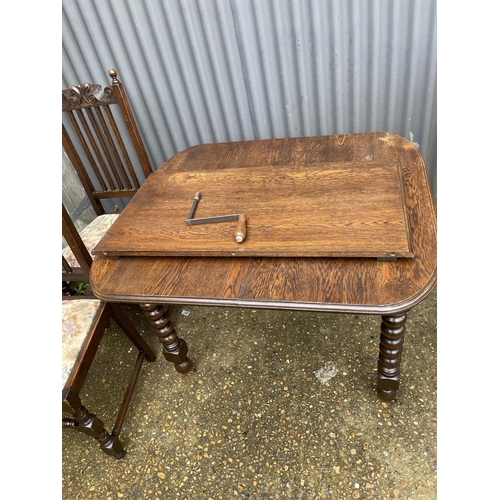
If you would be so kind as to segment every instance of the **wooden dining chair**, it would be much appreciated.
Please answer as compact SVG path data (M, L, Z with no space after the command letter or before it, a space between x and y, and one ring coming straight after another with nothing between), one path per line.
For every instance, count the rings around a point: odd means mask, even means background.
M102 200L117 198L128 199L135 194L143 182L152 172L151 164L124 88L115 69L111 69L107 72L111 78L111 85L104 87L95 83L86 83L70 86L62 91L62 110L72 134L62 124L62 143L67 155L74 167L91 205L94 209L97 216L80 234L91 256L94 248L119 215L107 212ZM68 246L63 252L69 267L63 262L63 294L71 294L70 281L85 281L79 276L79 263ZM141 173L144 179L137 177L137 171Z
M86 83L69 87L62 91L62 110L72 134L62 124L62 141L63 147L74 168L97 217L87 225L80 234L90 254L96 245L118 216L118 213L109 213L101 200L130 199L136 192L142 183L152 172L151 165L122 83L118 79L116 69L110 69L108 73L112 80L111 84L103 89L101 85ZM63 294L71 294L70 281L84 281L79 270L79 263L68 245L63 252L69 268L63 262ZM141 173L144 179L138 178L137 171Z
M66 123L70 125L71 135L63 122L62 129L62 141L63 147L75 169L89 200L97 215L111 212L105 208L100 200L118 198L131 198L143 182L152 172L151 164L124 88L118 78L116 69L110 69L108 73L112 80L110 85L103 88L100 84L86 83L70 86L62 91L62 110ZM137 171L142 178L138 177Z
M62 429L70 428L84 433L96 439L105 453L117 459L122 459L126 452L119 437L125 417L144 359L150 362L156 361L156 356L118 304L107 303L92 296L79 295L81 296L63 297L62 306L62 406L63 414L70 415L62 418ZM110 319L113 319L134 345L138 352L113 428L110 432L105 428L103 422L82 404L80 393ZM63 205L62 220L63 236L72 250L74 255L80 262L79 272L87 281L92 259L84 244L69 215Z

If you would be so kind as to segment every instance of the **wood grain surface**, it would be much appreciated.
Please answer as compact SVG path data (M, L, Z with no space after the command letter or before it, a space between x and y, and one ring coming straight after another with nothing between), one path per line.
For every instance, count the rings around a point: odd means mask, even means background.
M305 257L312 256L335 257L412 257L408 236L405 209L399 165L397 161L384 160L275 166L260 164L251 167L169 173L166 169L150 177L93 251L95 255L118 256L235 256ZM201 218L244 213L246 217L246 237L242 243L237 243L234 238L236 221L195 225L186 225L195 194L200 192L202 197L196 206L194 218Z
M424 160L416 147L408 140L386 132L250 141L198 145L180 152L162 165L152 177L164 172L171 174L191 171L244 168L260 165L278 166L321 163L398 161L400 168L408 228L413 258L403 258L393 262L382 262L372 258L285 257L124 257L115 260L96 255L91 270L91 286L98 297L113 302L145 302L274 308L374 314L392 314L408 310L430 293L436 282L436 219Z

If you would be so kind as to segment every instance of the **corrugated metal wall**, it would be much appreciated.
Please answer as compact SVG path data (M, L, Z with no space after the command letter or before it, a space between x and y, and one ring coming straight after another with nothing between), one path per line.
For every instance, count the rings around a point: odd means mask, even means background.
M85 82L108 83L107 69L115 68L124 84L155 169L177 152L198 143L388 130L417 143L426 161L433 192L436 196L436 0L401 1L386 0L63 0L63 64L62 87Z

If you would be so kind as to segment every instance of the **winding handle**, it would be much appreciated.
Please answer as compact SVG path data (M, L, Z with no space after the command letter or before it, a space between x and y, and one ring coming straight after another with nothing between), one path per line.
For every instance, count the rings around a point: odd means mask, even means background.
M235 234L235 241L239 243L242 243L246 237L246 214L243 213L238 216L236 231Z

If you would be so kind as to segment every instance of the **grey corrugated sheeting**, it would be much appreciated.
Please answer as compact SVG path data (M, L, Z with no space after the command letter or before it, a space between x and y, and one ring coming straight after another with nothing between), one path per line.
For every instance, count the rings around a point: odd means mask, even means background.
M350 0L246 0L106 0L63 0L63 87L84 82L108 83L107 69L115 68L126 89L155 169L178 151L199 143L389 130L417 143L426 161L433 192L436 196L436 1Z

